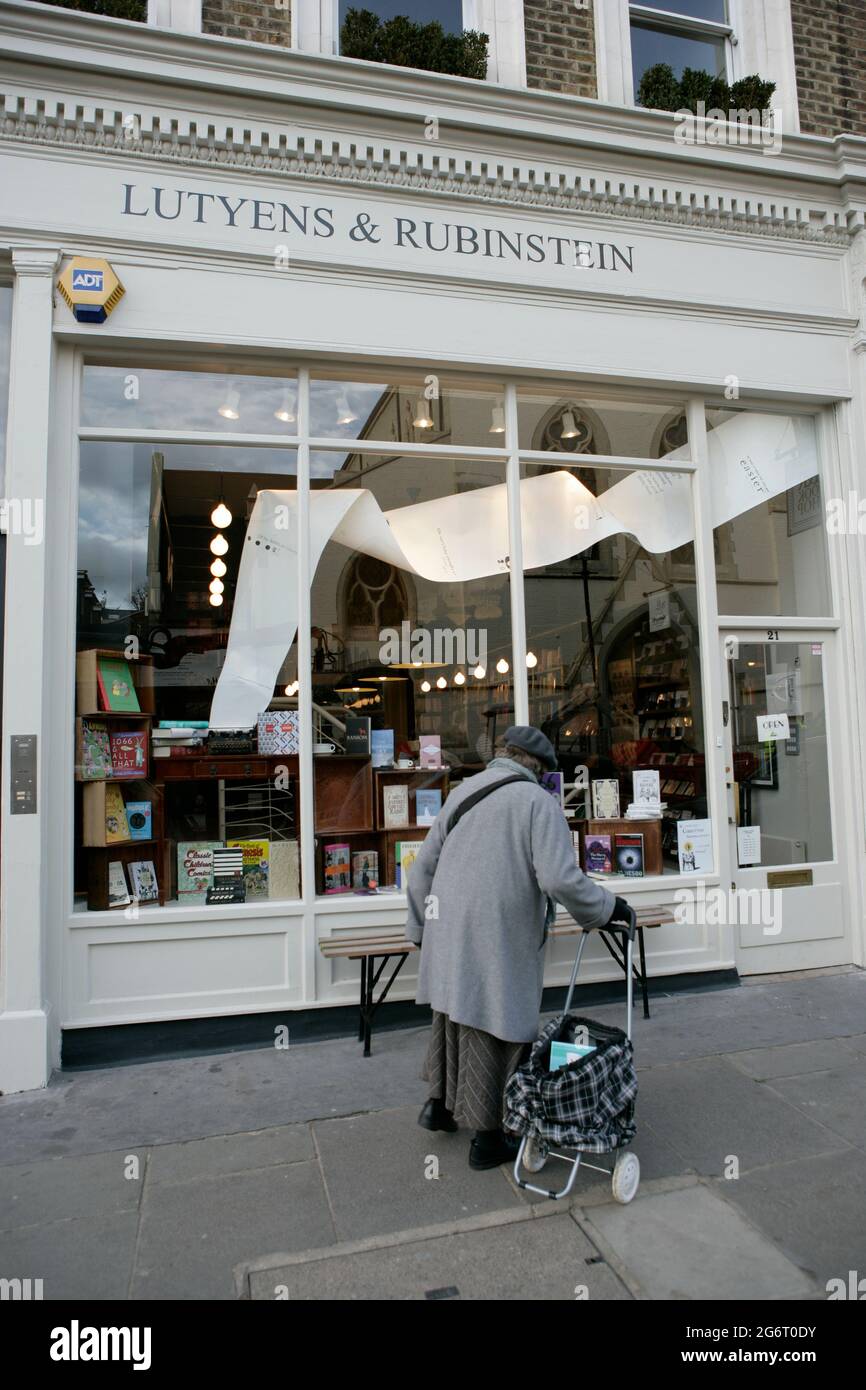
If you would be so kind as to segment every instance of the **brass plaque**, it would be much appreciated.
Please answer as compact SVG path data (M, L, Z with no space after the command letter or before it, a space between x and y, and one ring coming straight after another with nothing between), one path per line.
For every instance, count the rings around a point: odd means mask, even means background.
M786 871L772 872L767 872L767 889L779 889L798 886L813 886L813 874L811 868Z

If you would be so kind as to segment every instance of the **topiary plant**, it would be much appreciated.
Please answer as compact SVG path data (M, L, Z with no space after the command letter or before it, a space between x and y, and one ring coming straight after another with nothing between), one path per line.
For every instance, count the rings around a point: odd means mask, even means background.
M143 22L147 20L147 0L40 0L44 3L81 12L108 17L120 18Z
M344 56L429 71L436 71L479 79L486 78L488 35L474 31L466 31L460 34L447 34L437 20L425 25L416 23L404 16L397 16L383 23L372 11L352 9L347 11L340 35L340 52Z
M731 86L730 93L730 102L732 109L749 111L756 110L763 112L768 109L776 87L775 82L762 80L758 75L751 75L740 79Z
M637 95L638 104L646 108L672 111L677 109L679 101L680 85L670 65L659 63L646 69L642 76Z
M687 110L696 113L699 101L704 102L704 112L713 105L711 98L715 86L718 95L717 83L712 74L704 71L685 68L680 79L680 109ZM727 109L727 102L722 109Z

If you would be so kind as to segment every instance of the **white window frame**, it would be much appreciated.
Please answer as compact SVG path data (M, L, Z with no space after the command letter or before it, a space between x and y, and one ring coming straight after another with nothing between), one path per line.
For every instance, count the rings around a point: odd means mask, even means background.
M729 22L725 25L672 14L672 25L685 33L727 35L729 80L734 81L753 72L777 84L772 105L781 112L781 129L789 133L799 133L799 120L790 0L728 0ZM632 7L630 0L594 0L598 99L608 103L634 107L630 22L632 15L650 17L664 24L668 17L650 5Z
M507 86L526 86L525 48L522 0L463 0L463 27L487 33L489 37L487 80ZM339 56L339 0L292 0L292 47L299 51L327 56ZM363 0L358 0L359 7L363 9Z
M189 33L202 33L202 0L148 0L147 21L148 26Z

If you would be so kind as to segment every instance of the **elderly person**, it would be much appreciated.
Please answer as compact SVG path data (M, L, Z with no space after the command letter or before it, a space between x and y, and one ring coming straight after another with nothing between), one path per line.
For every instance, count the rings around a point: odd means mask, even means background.
M476 1130L468 1161L474 1169L490 1169L513 1158L515 1145L501 1130L503 1088L538 1033L547 931L560 901L581 926L594 930L626 916L628 904L580 872L569 827L556 800L538 784L543 773L556 767L555 748L540 730L524 725L507 729L502 749L483 772L456 786L430 830L409 874L407 937L421 947L417 1001L432 1004L433 1026L423 1077L430 1085L430 1097L418 1119L426 1129L455 1131L460 1120Z

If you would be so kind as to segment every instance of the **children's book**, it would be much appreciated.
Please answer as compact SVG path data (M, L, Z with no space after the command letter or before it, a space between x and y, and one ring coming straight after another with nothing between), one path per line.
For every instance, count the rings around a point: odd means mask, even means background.
M355 851L352 856L352 869L353 887L356 892L375 892L378 888L378 853L374 851Z
M83 720L81 725L82 731L81 753L82 759L80 776L86 780L102 780L112 776L112 763L109 731L106 724L87 720Z
M371 731L371 763L373 767L390 767L394 760L394 729L377 729Z
M442 791L438 789L421 789L416 792L416 822L418 826L432 825L441 810L442 804Z
M123 863L119 861L109 861L108 868L108 904L109 908L128 905L131 901L125 877Z
M101 656L97 657L97 681L103 708L112 711L140 712L140 707L129 664L123 659Z
M326 894L352 892L352 866L350 846L345 843L335 843L323 846L324 888Z
M615 835L615 860L617 872L627 877L644 877L644 834L636 833L623 834Z
M609 834L586 834L585 843L585 873L611 874L613 869L612 856L612 840Z
M152 861L133 861L128 866L130 874L134 898L140 902L156 901L158 897L158 888L155 868Z
M105 789L105 844L120 843L131 839L124 800L119 787L108 784Z
M152 838L152 806L150 801L128 801L125 806L131 840L148 840Z
M146 775L147 759L147 742L148 736L146 731L119 731L110 733L111 759L114 778L142 778Z
M442 767L441 744L441 736L432 734L421 734L419 740L419 764L421 768L437 769Z
M396 876L398 889L405 891L408 885L408 877L416 859L423 845L423 841L405 841L396 843L395 850Z
M198 841L194 842L179 842L177 846L178 886L178 900L186 902L204 900L208 889L213 884L213 850L222 847L222 841Z
M242 853L243 876L245 881L247 901L264 900L269 898L270 844L268 840L251 840L229 839L226 843L226 848L241 849Z

